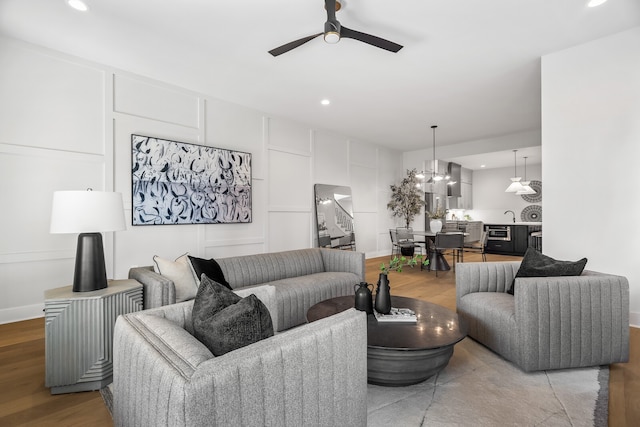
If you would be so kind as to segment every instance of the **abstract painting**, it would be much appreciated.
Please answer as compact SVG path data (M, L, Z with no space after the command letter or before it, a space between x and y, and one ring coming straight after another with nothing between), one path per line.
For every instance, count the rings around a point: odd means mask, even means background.
M131 138L132 158L132 225L192 224L239 223L248 223L252 222L251 185L251 154L237 151L179 142L132 134Z

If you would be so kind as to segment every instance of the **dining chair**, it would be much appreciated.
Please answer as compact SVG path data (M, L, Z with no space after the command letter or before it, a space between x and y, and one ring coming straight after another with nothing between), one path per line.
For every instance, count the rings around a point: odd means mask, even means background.
M485 251L488 239L488 235L487 235L486 231L482 230L479 241L465 243L464 247L464 251L472 253L478 253L482 255L483 262L486 262L486 253Z
M414 252L417 248L420 250L420 254L424 254L423 249L424 243L415 241L412 227L407 228L405 227L399 227L396 229L397 237L397 241L401 248L414 248Z
M448 250L452 251L452 258L453 262L452 269L455 269L455 265L456 261L460 262L464 262L464 234L460 232L442 232L436 233L435 240L435 250L439 252L444 256L444 252ZM438 271L436 268L436 278Z
M397 232L396 230L392 229L389 230L392 244L392 248L391 259L392 259L397 256L399 257L402 256L402 249L403 245L398 241Z
M396 256L400 256L401 254L401 250L397 237L397 231L395 230L391 229L389 230L390 234L390 238L392 243L392 250L391 259L392 259Z

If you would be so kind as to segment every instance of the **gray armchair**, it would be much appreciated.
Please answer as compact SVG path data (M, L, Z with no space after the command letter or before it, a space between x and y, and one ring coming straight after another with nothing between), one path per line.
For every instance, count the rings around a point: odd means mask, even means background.
M459 263L456 269L456 297L457 313L469 324L468 335L527 371L594 366L629 361L629 285L625 277L584 270L582 276L517 278L515 295L506 294L519 268L520 262L482 262L478 263Z
M113 418L116 426L366 426L367 364L366 333L366 315L354 309L280 333L261 341L216 357L192 335L191 313L193 300L121 316L117 319L114 336ZM253 292L265 303L273 318L277 319L278 306L273 285L235 291L243 297Z

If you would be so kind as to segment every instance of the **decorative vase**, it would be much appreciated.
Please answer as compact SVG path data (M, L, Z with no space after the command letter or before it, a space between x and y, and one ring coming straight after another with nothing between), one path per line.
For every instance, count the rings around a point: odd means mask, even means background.
M401 255L407 257L413 257L415 250L416 249L412 246L401 246Z
M431 219L430 222L430 230L435 233L437 233L441 231L443 226L441 219Z
M355 297L355 301L354 305L357 310L364 311L368 314L373 314L372 292L368 289L370 285L373 289L373 285L365 282L361 282L358 284L354 285Z
M391 310L391 305L390 288L387 274L383 273L380 273L379 278L377 285L375 300L375 310L382 314L389 314Z

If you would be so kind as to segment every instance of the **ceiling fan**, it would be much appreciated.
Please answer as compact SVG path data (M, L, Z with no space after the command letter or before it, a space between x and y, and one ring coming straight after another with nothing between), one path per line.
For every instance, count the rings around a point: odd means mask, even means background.
M399 51L403 46L376 36L371 35L350 29L342 26L335 16L336 9L336 3L341 4L336 0L325 0L325 8L327 12L327 20L324 25L324 32L319 33L293 41L271 50L269 52L273 57L278 56L302 45L323 34L325 42L333 44L337 43L342 38L351 38L395 53Z

